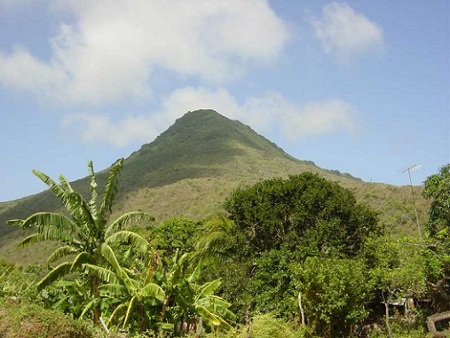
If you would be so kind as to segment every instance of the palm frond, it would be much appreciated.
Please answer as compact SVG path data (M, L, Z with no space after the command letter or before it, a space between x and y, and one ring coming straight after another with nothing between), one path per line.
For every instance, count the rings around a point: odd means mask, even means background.
M7 225L18 225L25 229L36 227L44 226L48 225L71 232L77 226L67 217L56 213L44 212L39 212L34 214L23 220L15 219L7 221Z
M109 283L101 286L99 288L102 292L109 293L115 295L119 295L124 294L127 289L124 285L120 284L113 283Z
M199 288L198 293L196 298L199 299L203 298L208 297L214 293L220 286L221 284L221 280L219 279L217 279L210 282L208 282L204 284Z
M58 197L74 219L77 219L77 212L76 208L71 201L70 195L74 193L74 191L65 177L61 175L60 178L61 185L56 184L50 177L43 173L37 170L33 170L33 173L42 181L49 186L50 190Z
M224 245L228 243L235 227L234 222L222 214L206 221L203 227L203 234L196 244L196 253L194 261L198 262L203 261L209 258L215 258L220 260L218 261L223 261L227 258L223 251Z
M71 267L71 271L75 271L75 269L80 268L85 264L91 262L91 255L88 253L84 251L80 253L73 259Z
M120 265L114 252L110 246L106 243L101 244L101 251L102 257L106 259L106 260L111 266L118 276L120 277L125 273Z
M70 245L66 245L58 248L54 250L47 260L47 265L49 265L54 262L62 258L75 253L77 249Z
M158 285L154 283L149 283L143 287L140 291L140 295L143 297L151 297L156 299L160 301L164 301L165 295L165 293L163 289Z
M64 175L60 175L59 179L60 183L60 187L66 192L64 193L69 193L74 191L69 182Z
M102 280L108 283L117 283L118 279L116 274L112 271L108 269L95 265L87 263L88 264L83 264L83 266L87 272L88 272L92 275L96 275L97 276Z
M208 298L200 299L197 303L197 304L209 309L215 313L217 313L227 318L231 319L235 319L236 315L228 309L231 305L232 304L228 302L222 298L221 297L212 295L213 296L206 297Z
M136 222L144 221L151 222L155 220L154 217L147 213L143 212L135 211L137 212L132 212L126 213L122 215L112 222L108 227L105 233L105 236L109 236L128 225L131 223Z
M28 236L19 243L18 246L20 248L24 248L29 246L35 243L39 242L44 241L44 240L42 235L38 233L31 234L33 235Z
M133 245L138 248L143 252L147 251L148 246L149 248L149 244L148 242L145 238L138 234L134 232L130 231L119 231L107 237L105 243L109 244L118 243L127 243Z
M49 187L52 192L65 204L65 200L64 195L65 193L63 189L53 181L50 177L43 173L35 169L33 169L32 173L36 176Z
M42 225L37 229L37 233L41 235L42 236L42 240L47 241L58 241L66 243L70 243L73 239L73 235L72 235L64 229L62 229L49 225Z
M76 279L73 283L73 287L81 294L85 296L87 296L89 292L88 288L87 290L84 284L78 279Z
M68 203L67 207L72 216L76 220L78 224L86 226L90 234L94 236L96 235L95 221L90 211L89 206L82 195L76 192L71 192L67 194Z
M67 308L69 297L70 299L70 296L66 296L64 297L55 303L50 307L53 309L55 309L63 311Z
M58 279L66 275L70 272L70 270L72 263L70 262L63 262L48 273L42 280L38 282L36 286L38 291L40 291L47 286L51 284Z
M22 225L24 221L23 219L11 219L6 221L6 224L12 226L18 226L22 227Z
M108 244L104 243L101 247L101 253L102 255L111 266L113 269L118 278L120 278L122 281L127 287L128 288L134 292L134 285L132 281L128 275L122 268L119 263L115 254L111 247Z
M107 324L105 324L109 327L112 324L118 321L118 318L120 318L121 314L127 310L129 304L128 302L118 305L116 308L113 312L108 320Z
M93 299L85 306L85 307L80 315L80 317L78 318L82 319L88 311L92 308L93 308L99 304L100 304L101 300L97 298Z
M130 301L125 317L123 324L123 328L126 328L133 314L133 312L139 300L138 301L138 297L134 296L133 296Z
M97 188L98 184L97 183L96 178L93 167L93 162L89 161L87 165L88 167L90 182L90 200L88 204L92 215L94 219L97 219L97 211L96 207L97 203Z
M203 306L199 305L198 304L195 308L196 312L206 321L211 324L215 326L218 326L223 323L230 325L223 320L223 319L213 313Z
M124 158L118 160L111 166L109 170L109 174L106 181L105 189L102 196L102 200L99 211L99 218L106 223L111 213L113 204L118 190L118 179L120 175L121 170L123 166Z

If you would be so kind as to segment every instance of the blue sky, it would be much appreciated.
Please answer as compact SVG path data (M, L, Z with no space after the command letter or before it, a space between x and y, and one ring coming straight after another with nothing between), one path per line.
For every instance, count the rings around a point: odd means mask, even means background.
M213 108L225 116L244 122L297 158L312 161L324 168L348 172L367 181L406 185L410 180L402 171L413 164L422 164L421 168L412 172L413 183L419 184L450 160L449 57L449 2L445 0L354 1L240 0L221 1L185 0L158 1L0 0L0 174L2 178L0 201L11 200L41 191L46 187L30 172L34 167L56 178L62 173L71 180L87 175L86 162L93 159L96 170L103 170L120 157L126 157L165 130L187 111L202 108Z

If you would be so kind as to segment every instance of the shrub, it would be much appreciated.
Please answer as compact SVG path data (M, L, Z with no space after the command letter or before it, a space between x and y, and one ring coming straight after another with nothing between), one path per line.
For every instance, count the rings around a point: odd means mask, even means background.
M90 330L83 322L74 320L57 312L45 309L34 304L20 304L10 301L6 301L0 308L0 337L5 338L71 338L84 337L89 338L93 336Z

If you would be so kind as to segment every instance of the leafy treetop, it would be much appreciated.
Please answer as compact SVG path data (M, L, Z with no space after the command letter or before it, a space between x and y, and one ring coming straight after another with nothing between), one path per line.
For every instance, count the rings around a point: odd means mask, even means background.
M304 173L299 175L291 176L287 179L277 178L262 181L249 188L238 189L225 201L225 208L230 217L244 234L250 246L251 252L257 252L261 253L287 244L293 248L313 255L336 252L346 256L354 256L360 251L367 236L381 230L377 220L377 215L368 206L358 203L351 191L342 187L338 183L328 181L316 174Z

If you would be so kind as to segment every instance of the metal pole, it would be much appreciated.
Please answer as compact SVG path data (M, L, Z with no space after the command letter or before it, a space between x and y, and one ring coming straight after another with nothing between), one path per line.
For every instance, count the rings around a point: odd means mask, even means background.
M413 188L412 181L411 177L410 170L414 168L414 169L418 167L417 165L413 165L415 166L410 167L406 170L408 173L409 178L410 182L411 194L412 197L415 214L416 221L418 229L419 235L419 237L422 237L420 224L418 216L414 193Z

